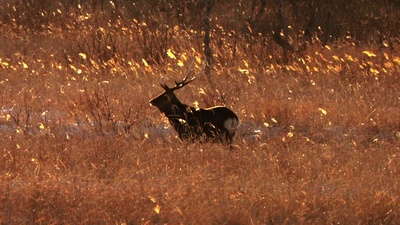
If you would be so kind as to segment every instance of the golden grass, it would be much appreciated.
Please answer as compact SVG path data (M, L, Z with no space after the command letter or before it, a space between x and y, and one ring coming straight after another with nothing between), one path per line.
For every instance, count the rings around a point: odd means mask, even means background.
M118 33L110 23L102 28L93 28L89 19L82 18L82 24L72 23L79 28L59 29L54 27L48 32L16 33L11 25L2 27L0 66L0 172L0 222L6 224L297 224L397 224L400 220L400 144L400 63L399 46L381 49L376 46L356 46L348 41L340 41L330 46L311 44L304 53L285 65L270 61L247 59L245 43L240 43L235 56L226 67L218 59L210 80L200 73L194 83L176 93L183 102L204 107L222 104L232 108L240 118L241 124L233 150L217 144L181 143L166 121L147 101L161 92L158 82L170 82L182 78L193 58L197 57L195 73L201 69L201 43L187 39L188 32L175 28L174 40L163 62L158 64L136 56L138 45L134 40L138 27L134 24ZM103 36L111 31L111 36Z

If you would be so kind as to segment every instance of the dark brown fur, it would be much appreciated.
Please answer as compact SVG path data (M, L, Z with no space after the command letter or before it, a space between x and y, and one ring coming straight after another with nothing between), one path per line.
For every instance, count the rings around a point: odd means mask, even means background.
M194 80L187 81L187 75L182 82L176 82L176 87L170 88L166 85L161 85L165 91L160 95L150 101L151 105L155 106L168 118L170 123L177 132L181 140L200 141L217 141L226 142L227 144L231 144L239 122L238 118L234 112L225 107L219 106L208 108L197 108L186 105L180 102L174 93L174 91L184 86Z

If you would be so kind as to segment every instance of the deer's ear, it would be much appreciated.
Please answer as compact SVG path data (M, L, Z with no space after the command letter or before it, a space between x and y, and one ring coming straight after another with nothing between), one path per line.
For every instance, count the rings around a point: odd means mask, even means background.
M165 91L170 90L170 88L164 83L165 84L160 84L160 85Z

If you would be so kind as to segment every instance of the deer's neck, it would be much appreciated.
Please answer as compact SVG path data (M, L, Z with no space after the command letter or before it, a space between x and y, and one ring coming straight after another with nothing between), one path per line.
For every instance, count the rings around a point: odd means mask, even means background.
M188 107L187 105L183 104L179 101L174 101L171 105L170 110L166 111L165 114L168 117L183 117L187 107Z

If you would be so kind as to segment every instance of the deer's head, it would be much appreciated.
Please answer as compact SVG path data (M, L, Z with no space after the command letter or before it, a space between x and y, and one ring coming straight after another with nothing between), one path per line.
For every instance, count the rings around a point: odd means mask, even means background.
M180 89L194 80L194 76L192 79L188 80L188 75L186 75L184 79L180 82L175 82L175 87L170 88L165 84L160 84L161 86L164 90L164 92L155 98L150 101L150 104L157 107L162 113L166 114L171 113L169 112L173 110L173 108L177 106L181 106L182 104L178 99L175 94L174 91Z

